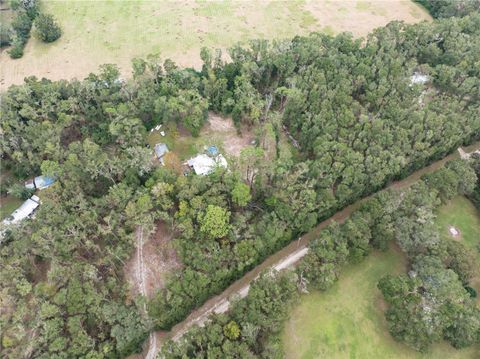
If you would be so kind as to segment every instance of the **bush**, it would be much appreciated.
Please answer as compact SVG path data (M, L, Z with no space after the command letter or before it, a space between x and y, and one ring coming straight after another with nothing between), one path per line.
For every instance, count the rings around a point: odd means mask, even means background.
M24 185L18 183L11 186L8 192L11 195L20 199L25 200L29 199L33 194L35 191L34 189L30 189L25 187Z
M39 14L35 20L35 27L38 35L41 40L48 43L57 40L62 35L61 29L58 24L55 20L53 16L49 14Z
M0 47L2 47L10 45L12 41L12 31L10 27L10 26L4 24L0 24Z
M32 20L28 15L26 12L22 11L18 13L18 14L12 22L12 29L16 34L20 41L21 40L24 44L29 37L29 36L32 25Z
M471 298L475 298L477 297L477 293L475 289L469 286L466 286L465 289L469 294Z
M21 6L27 13L29 17L33 20L38 15L39 11L39 1L37 0L21 0Z
M17 39L15 39L12 44L12 47L8 52L11 58L15 59L20 58L23 56L24 43L21 41Z

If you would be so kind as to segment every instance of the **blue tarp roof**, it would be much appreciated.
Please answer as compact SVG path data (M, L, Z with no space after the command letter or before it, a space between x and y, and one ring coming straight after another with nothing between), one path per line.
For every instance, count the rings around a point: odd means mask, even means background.
M41 189L47 188L55 182L55 180L53 177L43 176L36 176L34 180L36 188Z
M213 146L208 147L207 151L209 155L215 156L219 153L218 149L215 145L211 145Z

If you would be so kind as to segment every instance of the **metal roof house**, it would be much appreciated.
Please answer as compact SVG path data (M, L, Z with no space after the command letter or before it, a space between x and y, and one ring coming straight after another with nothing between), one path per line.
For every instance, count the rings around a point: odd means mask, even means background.
M411 85L416 84L424 84L428 82L429 81L429 77L426 75L420 72L414 72L414 73L410 78L410 83Z
M220 167L227 168L227 162L223 155L220 154L213 158L205 154L200 154L195 157L187 161L187 163L194 171L198 175L207 175L214 171L215 168Z
M34 195L29 199L28 199L17 209L13 212L10 216L3 220L2 224L12 224L17 223L28 217L30 217L40 204L40 200L38 196Z
M37 189L41 190L47 188L52 185L55 181L55 178L46 176L38 176L31 180L25 182L25 187L32 189Z
M159 144L155 144L154 149L156 155L159 160L163 165L164 163L163 158L166 153L170 151L169 150L166 144L162 143L157 143Z

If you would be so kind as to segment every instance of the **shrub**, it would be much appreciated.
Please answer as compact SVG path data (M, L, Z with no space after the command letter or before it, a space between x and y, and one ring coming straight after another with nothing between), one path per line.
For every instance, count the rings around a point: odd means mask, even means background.
M29 17L33 20L38 15L39 11L39 1L37 0L21 0L21 4L22 8L26 11Z
M55 20L53 16L49 14L39 14L35 20L35 27L38 35L41 40L48 43L57 40L62 35L61 29L58 24Z
M12 43L12 47L8 52L11 58L15 59L20 58L23 56L24 43L20 40L17 37Z
M16 34L20 41L21 40L24 44L29 37L29 36L32 25L32 20L28 15L26 12L22 11L18 13L18 14L12 22L12 29Z
M477 293L475 289L469 286L466 286L465 289L469 294L471 298L475 298L477 297Z
M10 26L3 24L0 23L0 47L2 47L10 45L12 41L12 31L10 27Z
M13 185L12 185L9 190L9 194L20 199L25 200L26 200L31 197L35 191L36 190L27 188L23 185L18 183Z

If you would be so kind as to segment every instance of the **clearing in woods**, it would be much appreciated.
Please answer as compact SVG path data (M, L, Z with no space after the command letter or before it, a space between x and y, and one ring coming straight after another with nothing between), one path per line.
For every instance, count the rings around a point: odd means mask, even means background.
M116 63L120 68L123 76L128 77L131 71L131 58L144 57L151 53L158 53L164 58L171 58L181 66L191 66L199 68L201 64L199 53L202 46L225 49L236 43L257 38L286 38L315 31L321 31L332 34L350 30L355 36L364 36L373 29L394 20L403 20L410 23L431 19L425 9L410 1L403 0L375 1L234 1L212 2L188 0L184 1L85 1L73 0L53 1L43 0L42 4L43 10L54 15L63 29L63 36L54 43L44 44L33 35L26 46L24 56L20 59L12 60L4 50L0 55L0 91L13 84L21 84L26 76L46 77L53 80L77 78L82 79L105 63Z
M141 294L145 295L150 298L155 294L158 289L164 287L167 276L174 270L180 268L180 264L172 244L173 234L170 228L165 223L161 222L156 224L156 227L153 233L149 233L139 227L136 236L137 240L136 249L127 263L125 267L125 275L131 291L132 297Z
M448 239L452 239L453 235L450 231L451 226L458 231L458 239L477 253L477 257L480 263L480 235L480 213L475 207L472 202L463 196L457 196L448 203L442 206L437 213L437 217L435 221L439 232L442 237Z
M400 250L392 247L386 252L374 252L361 263L350 265L343 270L337 283L325 292L316 291L302 296L299 304L293 309L282 333L282 339L287 359L304 358L353 358L360 359L379 358L402 359L470 359L478 358L478 346L461 350L457 350L445 343L435 345L430 352L421 354L394 340L389 333L384 316L385 304L377 285L380 278L389 273L393 274L406 271L406 260Z
M202 128L198 137L191 136L189 132L183 128L172 123L164 125L157 131L149 132L147 139L148 144L152 150L157 143L166 143L169 149L178 156L181 161L185 161L199 153L203 153L207 146L216 145L221 153L229 158L238 157L242 149L251 144L255 137L254 133L247 128L243 128L238 132L232 119L228 117L222 117L211 112L209 112L208 120ZM165 136L160 135L163 130Z

